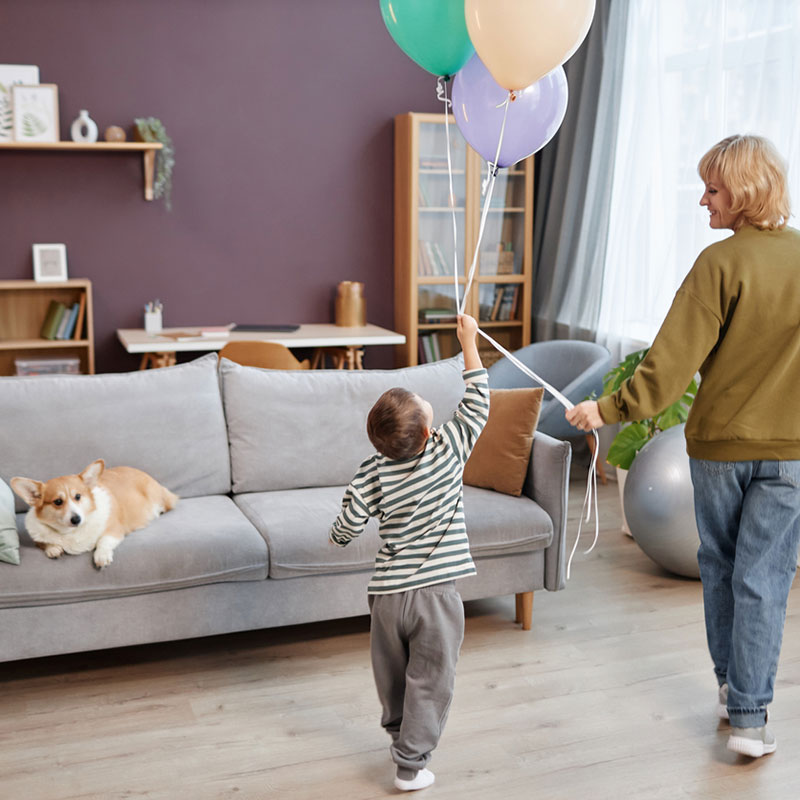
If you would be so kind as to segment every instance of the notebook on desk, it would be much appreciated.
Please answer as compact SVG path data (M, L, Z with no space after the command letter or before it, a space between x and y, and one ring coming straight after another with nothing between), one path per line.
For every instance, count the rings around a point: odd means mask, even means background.
M235 332L293 332L299 329L300 326L296 324L237 324L231 329Z

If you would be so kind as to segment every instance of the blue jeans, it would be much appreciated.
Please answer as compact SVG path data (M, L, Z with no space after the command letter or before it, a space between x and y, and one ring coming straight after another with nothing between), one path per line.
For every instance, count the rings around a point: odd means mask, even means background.
M707 641L719 684L729 683L728 708L731 725L737 727L759 727L765 724L766 705L771 702L783 632L788 594L795 574L800 536L800 461L756 461L724 462L690 459L697 525L701 543L698 558L703 588Z

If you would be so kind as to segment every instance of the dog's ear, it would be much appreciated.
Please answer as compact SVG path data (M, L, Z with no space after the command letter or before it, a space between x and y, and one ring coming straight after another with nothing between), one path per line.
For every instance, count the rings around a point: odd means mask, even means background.
M21 477L14 477L10 479L10 484L15 493L21 498L30 506L34 506L42 496L42 491L43 483L32 479Z
M104 459L97 459L85 468L79 475L87 486L91 486L95 485L97 481L102 474L105 468Z

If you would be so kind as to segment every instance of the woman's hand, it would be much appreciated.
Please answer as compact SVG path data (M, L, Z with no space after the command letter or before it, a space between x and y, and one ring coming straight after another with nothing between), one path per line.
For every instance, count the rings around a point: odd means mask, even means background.
M599 412L597 401L584 401L565 412L565 416L568 422L582 431L588 432L593 429L600 429L605 423Z

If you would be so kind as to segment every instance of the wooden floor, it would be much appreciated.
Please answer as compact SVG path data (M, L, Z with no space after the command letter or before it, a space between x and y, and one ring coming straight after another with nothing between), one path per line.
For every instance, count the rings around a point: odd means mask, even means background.
M764 800L800 798L800 585L793 588L771 722L780 744L777 753L754 762L726 751L726 728L715 717L715 685L705 644L699 583L662 573L620 529L615 483L601 490L601 540L592 555L578 556L566 591L535 595L533 630L524 634L513 622L513 597L467 604L467 630L448 727L431 763L437 784L416 796L452 800L553 800L682 798ZM39 800L138 798L201 800L205 798L363 800L394 794L387 738L378 725L379 712L368 659L368 619L356 619L238 635L0 665L0 797ZM570 537L574 536L580 487L574 484Z

